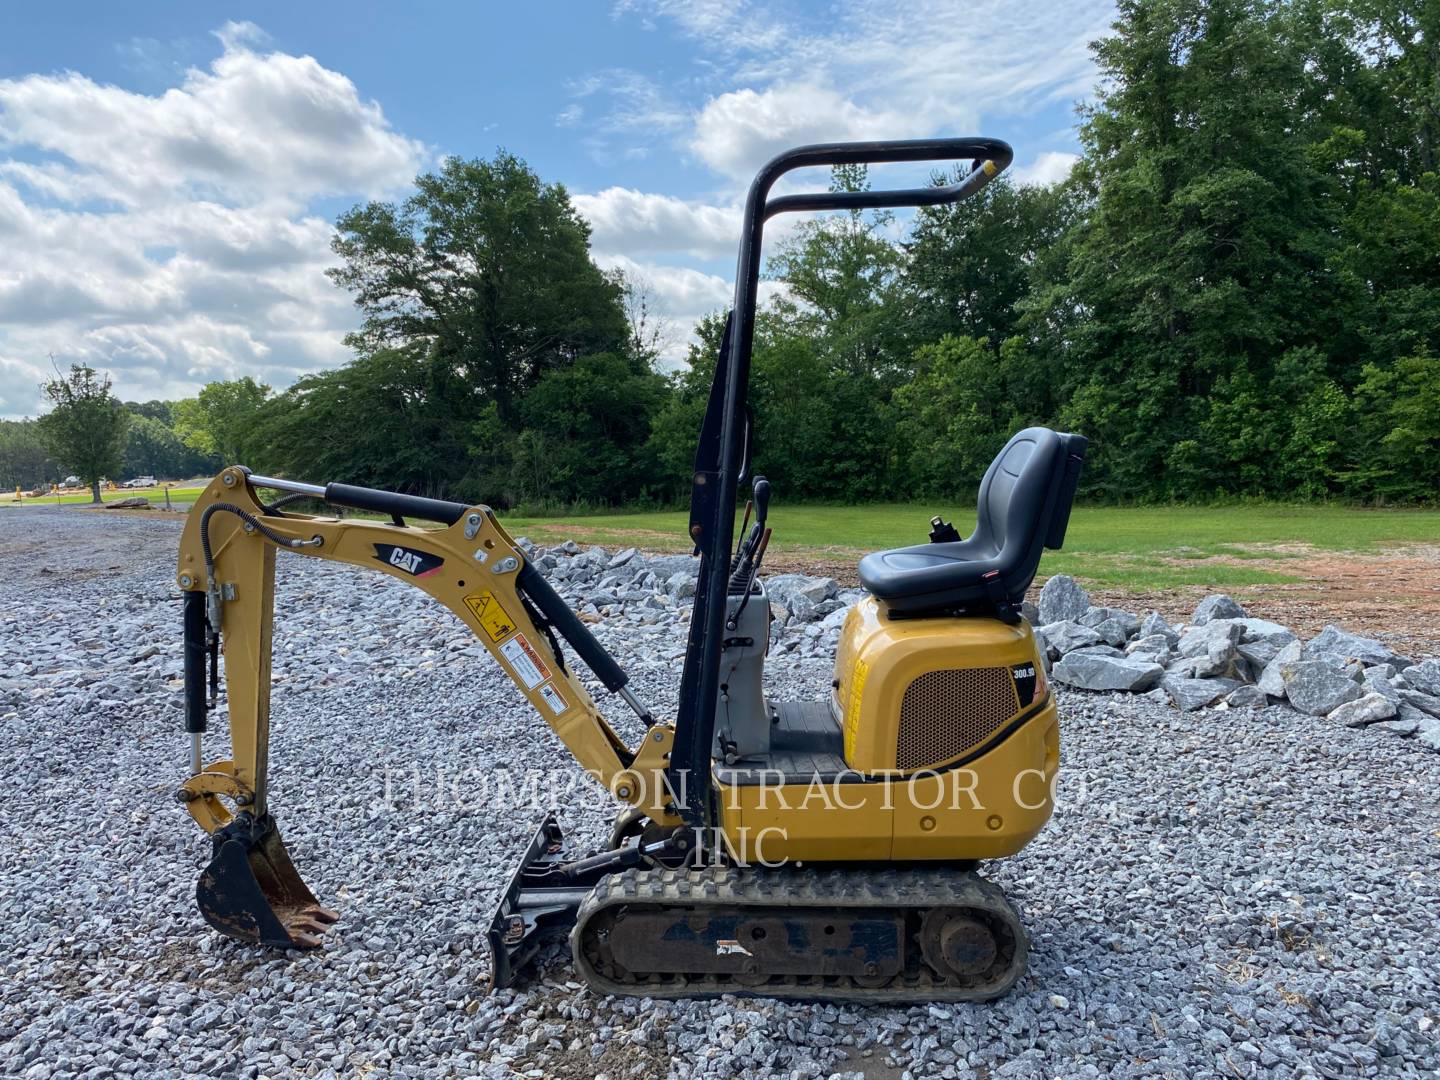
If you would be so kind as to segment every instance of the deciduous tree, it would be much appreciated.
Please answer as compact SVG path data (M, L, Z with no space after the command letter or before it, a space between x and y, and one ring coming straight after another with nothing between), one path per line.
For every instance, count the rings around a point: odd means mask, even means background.
M103 478L115 475L121 466L130 414L111 392L111 380L87 366L74 364L67 375L43 384L42 390L53 408L38 420L41 435L53 456L66 468L72 470L91 488L94 503L101 502L100 483Z

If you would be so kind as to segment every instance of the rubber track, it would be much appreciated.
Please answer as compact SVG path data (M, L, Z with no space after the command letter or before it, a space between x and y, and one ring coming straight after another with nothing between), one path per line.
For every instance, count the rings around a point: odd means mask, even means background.
M696 870L630 870L603 878L582 903L569 939L576 968L599 993L660 998L691 998L733 995L873 1002L967 1002L991 1000L1006 993L1025 971L1029 942L1020 914L997 886L972 872L938 868L869 871L716 867ZM812 907L831 914L840 908L897 908L920 912L936 907L978 908L1008 924L1016 938L1015 956L1003 977L985 988L966 988L934 974L921 961L918 972L908 969L880 986L858 985L849 977L777 975L758 983L721 974L653 975L623 982L596 969L591 957L600 951L598 942L589 940L600 914L610 908L640 904L668 907ZM907 954L920 949L913 934L906 944Z

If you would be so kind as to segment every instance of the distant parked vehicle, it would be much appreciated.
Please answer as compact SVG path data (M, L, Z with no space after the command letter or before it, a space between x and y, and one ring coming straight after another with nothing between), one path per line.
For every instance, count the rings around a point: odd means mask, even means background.
M81 479L77 476L72 475L66 477L61 483L61 487L75 487L81 485Z
M156 482L156 478L152 476L143 476L134 478L121 486L127 488L146 488L155 486Z

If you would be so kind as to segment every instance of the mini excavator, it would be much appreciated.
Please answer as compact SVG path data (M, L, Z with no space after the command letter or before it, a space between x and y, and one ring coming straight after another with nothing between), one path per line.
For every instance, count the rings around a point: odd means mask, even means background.
M177 795L214 845L196 888L200 913L218 932L267 947L313 948L339 916L319 903L291 864L266 795L275 554L282 549L377 570L423 590L464 622L578 762L622 805L607 850L571 856L553 814L541 823L489 923L493 987L511 985L545 941L568 935L576 969L597 992L665 998L736 994L862 1001L984 1001L1003 995L1024 972L1029 941L1019 912L976 866L1020 852L1050 818L1059 754L1058 716L1035 638L1019 607L1045 549L1062 546L1087 440L1035 426L1012 436L982 478L975 531L967 538L936 517L927 543L865 555L858 573L870 595L850 609L841 632L828 701L778 701L766 694L763 673L772 609L759 573L769 539L769 483L752 475L748 390L763 225L779 213L936 205L971 198L1012 162L1011 147L997 139L962 138L801 146L762 167L747 195L732 307L695 455L689 525L699 569L675 717L657 718L628 686L627 676L488 508L337 483L311 485L226 467L195 502L180 544L177 581L184 598L184 691L192 770ZM900 190L770 195L777 178L801 166L968 160L952 184ZM577 673L576 660L640 719L644 736L632 747L608 723ZM218 695L222 642L231 756L206 762L201 740ZM745 483L753 489L736 544L737 499ZM303 498L325 503L321 515L294 511ZM344 517L339 507L380 517Z

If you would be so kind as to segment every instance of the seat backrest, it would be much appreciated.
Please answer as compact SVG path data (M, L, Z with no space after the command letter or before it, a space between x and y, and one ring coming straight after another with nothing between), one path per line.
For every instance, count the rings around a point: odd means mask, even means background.
M991 546L997 552L1000 572L1007 593L1018 602L1033 581L1044 546L1057 550L1063 542L1087 442L1082 436L1057 433L1045 427L1031 427L1014 434L987 469L979 490L975 539Z

